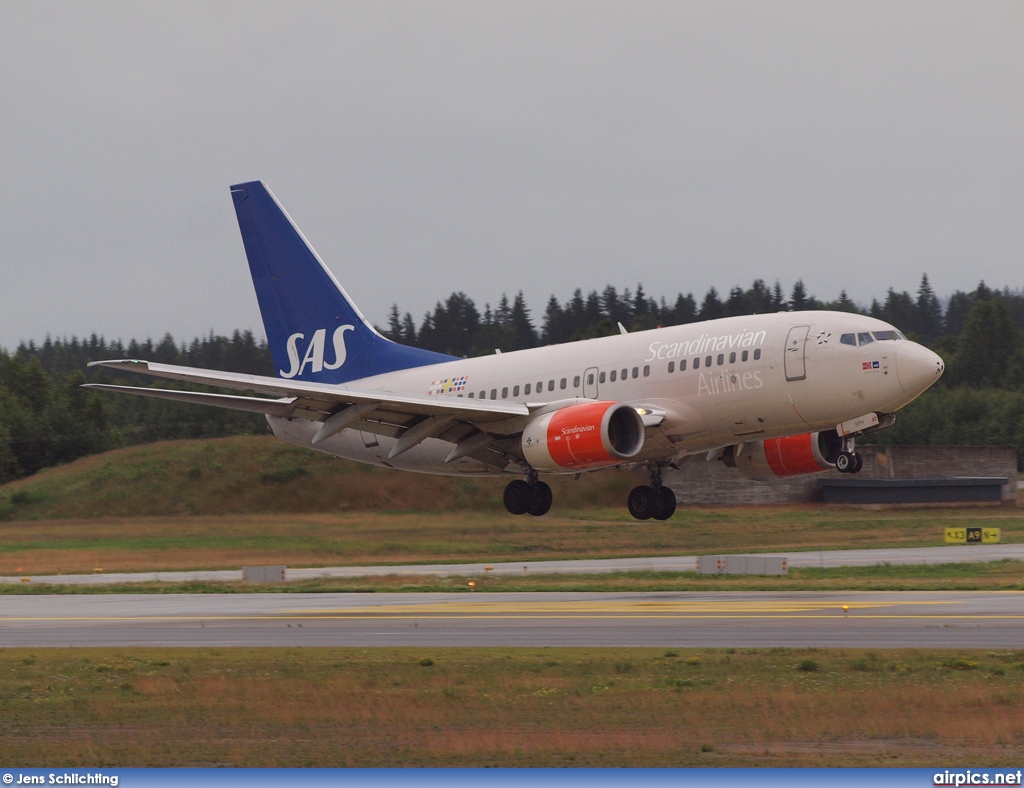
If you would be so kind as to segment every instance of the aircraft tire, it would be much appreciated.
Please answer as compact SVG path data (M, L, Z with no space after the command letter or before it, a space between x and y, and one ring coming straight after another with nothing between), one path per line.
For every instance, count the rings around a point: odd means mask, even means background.
M656 505L652 517L657 520L668 520L675 513L677 505L675 493L668 487L660 487L657 492L656 499Z
M841 473L847 473L851 472L851 468L855 465L855 455L848 452L841 452L836 459L835 464L836 470Z
M854 474L859 473L863 466L863 457L859 454L854 454L854 464L848 473Z
M533 488L525 481L517 479L511 482L506 486L503 497L504 504L508 512L514 515L521 515L526 513L534 502L534 498L535 494Z
M553 494L549 485L539 480L533 489L534 500L532 504L527 510L528 514L535 516L541 516L547 513L550 509L553 502Z
M642 485L634 488L630 493L627 500L628 510L633 517L638 520L646 520L651 518L655 512L657 501L657 497L655 491L652 487Z

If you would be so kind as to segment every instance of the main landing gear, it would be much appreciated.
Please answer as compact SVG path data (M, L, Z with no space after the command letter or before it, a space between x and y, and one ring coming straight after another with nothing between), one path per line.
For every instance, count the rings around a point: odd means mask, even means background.
M841 452L837 456L835 462L836 470L841 473L857 474L863 466L863 459L854 449L854 443L852 438L844 439Z
M533 516L540 516L546 514L552 505L553 495L549 485L533 477L530 481L516 480L509 483L505 489L503 498L506 509L512 514L516 515L529 514Z
M631 491L627 500L627 506L632 516L639 520L655 519L660 520L667 520L674 514L677 504L674 492L662 484L660 469L653 469L651 473L651 484L638 486ZM531 471L526 480L519 479L512 481L506 486L503 497L504 504L508 512L514 515L529 514L533 516L542 516L550 510L553 498L549 485L537 479L536 473Z
M638 520L644 520L652 518L658 520L667 520L675 513L677 503L674 492L669 488L662 485L660 470L656 469L651 472L652 480L651 486L641 485L636 487L629 493L627 504L630 514Z

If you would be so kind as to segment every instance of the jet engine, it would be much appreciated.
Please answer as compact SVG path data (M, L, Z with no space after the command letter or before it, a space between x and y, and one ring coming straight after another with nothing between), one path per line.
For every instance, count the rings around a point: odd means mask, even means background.
M727 447L722 456L723 462L729 467L735 468L746 478L761 480L797 476L831 470L842 448L842 442L835 429L786 437L754 441Z
M532 420L523 431L521 442L524 457L535 470L543 472L557 472L567 470L589 470L612 466L634 457L642 450L645 434L642 419L635 409L625 404L605 401L599 401L565 407Z

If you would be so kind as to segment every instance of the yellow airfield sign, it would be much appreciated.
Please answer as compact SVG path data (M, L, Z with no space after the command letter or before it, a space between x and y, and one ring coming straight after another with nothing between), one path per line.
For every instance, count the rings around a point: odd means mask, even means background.
M995 544L1000 543L1000 537L1001 529L997 528L969 527L946 527L945 532L945 543L950 544Z

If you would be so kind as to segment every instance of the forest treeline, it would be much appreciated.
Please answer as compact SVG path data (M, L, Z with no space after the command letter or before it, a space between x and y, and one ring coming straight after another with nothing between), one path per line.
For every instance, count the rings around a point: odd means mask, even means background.
M779 284L756 280L747 290L736 286L726 296L711 287L701 300L680 292L672 301L648 296L639 283L634 291L607 286L603 291L576 292L562 304L552 295L541 315L533 315L521 293L480 310L466 293L454 293L417 321L394 305L383 333L398 342L459 356L474 356L615 334L619 324L632 331L746 314L825 309L869 314L890 323L943 355L948 370L938 385L901 412L896 426L875 436L876 443L1010 445L1024 458L1024 293L1006 288L994 290L981 283L973 292L956 291L943 306L924 275L915 294L893 290L863 309L842 293L834 301L820 301L798 280L787 294ZM231 337L210 335L179 346L169 334L160 341L107 342L100 336L22 343L13 353L0 349L0 483L87 455L126 445L164 439L210 437L265 432L263 416L139 397L118 396L81 389L84 381L150 385L149 379L114 375L108 369L86 367L91 360L129 358L263 375L275 374L268 347L249 331L235 331ZM161 381L162 387L201 388Z
M231 338L211 335L179 347L169 334L159 342L107 342L95 335L86 340L47 340L43 344L23 343L12 355L0 349L0 483L88 455L128 445L175 438L220 437L239 434L263 434L267 424L262 416L216 408L200 407L141 397L106 394L81 388L84 382L116 383L139 386L152 385L150 377L114 375L104 368L86 368L89 361L130 358L272 376L274 372L266 342L257 342L251 332L235 331ZM199 386L163 381L162 387L200 390Z

